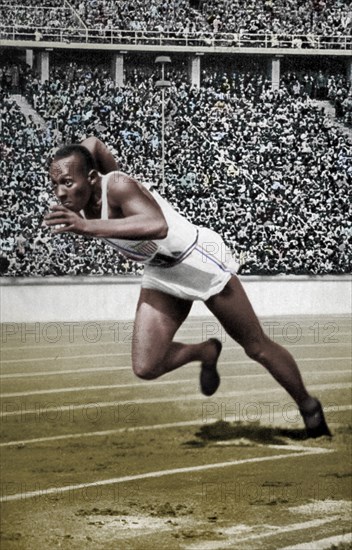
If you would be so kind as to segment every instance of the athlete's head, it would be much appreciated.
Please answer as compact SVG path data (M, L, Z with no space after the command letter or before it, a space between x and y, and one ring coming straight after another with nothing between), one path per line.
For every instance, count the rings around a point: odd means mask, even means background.
M64 146L56 151L51 161L49 171L53 185L55 195L63 205L71 210L78 212L86 206L91 196L93 188L98 175L92 155L85 147L77 144Z
M87 173L91 170L96 168L93 156L87 148L79 144L69 144L71 145L66 145L60 148L55 152L50 164L50 169L54 162L74 155L76 156L76 159L79 159L80 169Z

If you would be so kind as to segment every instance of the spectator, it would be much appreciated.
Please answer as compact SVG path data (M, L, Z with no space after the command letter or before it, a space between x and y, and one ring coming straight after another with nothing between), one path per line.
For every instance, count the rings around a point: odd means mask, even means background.
M347 48L345 39L350 37L352 25L352 0L332 0L322 6L318 5L314 0L280 0L272 4L266 0L234 0L230 3L226 0L203 0L200 4L199 9L195 9L189 0L179 0L171 2L160 0L152 0L147 3L143 0L129 0L122 2L115 0L104 0L90 1L72 0L64 5L58 0L45 0L39 8L32 0L3 0L0 12L3 23L0 31L4 38L11 37L14 30L25 39L32 39L34 33L38 33L37 38L48 35L57 40L85 39L87 26L92 41L111 41L112 36L121 41L128 42L142 36L152 41L156 32L173 41L177 38L192 39L197 43L208 44L220 37L222 33L232 34L233 38L225 37L229 41L228 45L237 45L246 39L246 44L255 46L264 45L263 36L268 35L273 47L277 45L310 48ZM292 42L289 35L296 35Z
M351 268L347 244L351 238L347 198L352 176L351 162L351 140L332 126L330 120L302 93L292 95L291 78L285 75L279 90L274 91L263 73L231 69L226 72L209 68L203 70L201 89L195 90L187 83L185 73L174 70L171 89L166 92L166 198L199 225L204 224L220 233L237 256L243 251L248 252L248 261L243 273L345 273ZM137 272L128 263L117 258L102 245L91 243L79 264L74 250L83 242L79 237L53 244L51 235L40 223L46 210L50 191L46 177L45 157L48 150L63 142L76 141L93 133L110 145L122 169L156 185L160 185L160 95L155 92L156 73L151 69L130 72L124 89L113 87L106 67L89 68L71 65L53 68L49 81L41 85L35 77L26 73L25 93L46 120L48 127L41 129L25 119L6 92L1 93L3 128L0 163L6 178L4 200L3 242L9 264L7 275L115 274ZM18 201L19 189L24 200Z

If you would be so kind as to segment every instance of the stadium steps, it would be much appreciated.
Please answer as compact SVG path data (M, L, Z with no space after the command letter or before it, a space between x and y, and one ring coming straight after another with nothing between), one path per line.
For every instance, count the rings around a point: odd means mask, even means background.
M352 128L351 128L340 122L336 119L335 111L335 107L332 105L330 101L316 100L314 102L319 108L323 108L325 112L326 115L331 119L333 123L343 134L348 136L352 139Z
M46 128L46 124L44 120L31 106L28 102L22 95L16 94L12 94L12 99L14 99L19 107L21 111L28 121L29 116L31 116L35 124L42 129Z

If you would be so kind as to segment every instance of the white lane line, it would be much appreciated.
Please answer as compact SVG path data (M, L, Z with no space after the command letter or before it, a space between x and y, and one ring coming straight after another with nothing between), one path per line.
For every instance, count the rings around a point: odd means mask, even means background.
M238 544L243 542L278 536L285 533L309 529L314 529L328 523L338 522L341 518L337 515L329 517L291 524L286 526L268 525L263 526L263 530L266 529L266 531L259 534L250 534L242 536L240 532L233 536L222 541L217 540L202 542L204 543L193 543L183 546L184 550L224 550L224 548L236 548ZM232 528L226 529L226 528L221 532L226 535ZM308 549L312 550L316 550L319 548L311 545ZM298 550L302 550L302 545L294 546Z
M36 377L61 376L65 374L71 374L78 375L82 373L94 373L98 375L102 372L114 372L123 369L123 370L128 369L132 371L132 367L99 367L78 369L73 369L53 371L45 371L25 372L6 374L0 375L0 380L4 379L16 379ZM314 370L316 371L309 370L309 372L303 372L303 374L307 375L319 373L320 374L347 374L351 373L351 369L345 370L319 370ZM241 377L267 376L267 374L257 373L235 373L231 376L222 376L222 378ZM187 365L189 366L194 365L195 367L199 363L193 362ZM220 367L225 364L229 364L229 362L225 363L220 361L219 365ZM252 361L245 361L247 363L256 364ZM236 364L235 362L231 362L230 365Z
M205 423L203 418L199 418L196 420L184 421L151 425L133 426L128 426L121 428L91 432L84 432L73 434L67 434L22 440L4 442L0 443L0 448L5 447L22 446L40 443L54 442L63 440L78 439L94 437L104 437L121 433L158 430L174 428L208 425L216 423L218 419L207 420ZM351 411L352 409L352 405L348 405L344 406L330 406L324 407L324 413ZM268 420L273 421L273 413L265 413L260 415L260 420ZM238 415L226 415L226 421L230 422L234 421L237 422L240 420Z
M117 384L99 385L76 387L71 387L55 389L41 390L36 390L27 392L7 393L0 394L0 398L21 397L36 395L46 395L64 393L68 393L92 391L98 391L112 389L135 388L143 388L152 387L151 385L141 383L136 381L135 383L125 384ZM172 385L186 383L197 382L193 379L184 379L186 380L163 381L165 382L153 381L153 386L158 385Z
M124 352L122 353L110 353L94 354L82 355L58 356L52 357L54 356L47 357L33 358L2 360L0 362L3 366L5 364L24 363L41 362L69 360L80 359L100 358L109 357L129 356L132 354L129 352Z
M76 369L72 369L53 371L46 371L24 372L18 373L4 374L0 375L0 380L5 379L10 379L25 378L36 377L59 376L69 374L73 374L78 375L82 373L94 373L98 375L102 372L114 372L118 370L132 370L130 366L122 367L102 367L89 368Z
M344 534L333 536L309 542L301 543L297 545L283 547L278 550L325 550L332 547L337 547L341 544L352 544L352 532Z
M304 362L334 361L344 361L348 360L351 361L351 356L341 356L339 357L335 357L297 358L297 360L300 364ZM256 364L253 360L243 359L232 361L219 361L219 365L229 365ZM106 357L106 355L98 355L96 356L74 356L73 359L81 359L87 357ZM119 367L111 367L115 370L120 370L131 369L130 365ZM77 368L74 372L84 372L84 369ZM96 368L96 372L100 372L100 368L98 365ZM4 376L7 377L11 375L5 374L0 376L0 378ZM67 357L61 359L71 359L73 358L68 357ZM13 362L23 362L17 360ZM195 364L198 362L191 362ZM29 360L31 362L35 360ZM44 372L50 372L49 370ZM188 364L189 366L191 363Z
M315 454L327 454L335 451L331 449L313 447L309 448L302 446L301 450L290 453L281 454L269 456L235 460L232 461L179 468L150 472L146 473L100 480L93 482L68 485L60 487L52 487L48 489L24 492L0 497L0 502L5 502L23 500L30 498L60 493L93 487L119 484L132 481L163 477L173 475L219 469L250 463L255 463L279 460L293 457L314 455ZM267 446L276 449L274 445Z
M64 341L61 344L57 343L38 344L32 345L17 346L15 345L11 346L7 346L2 345L2 352L11 352L19 350L26 351L36 349L42 350L45 349L61 349L87 347L91 348L96 347L100 347L104 348L108 345L119 345L126 344L131 345L131 340L111 340L103 341L101 339L95 342L93 341L83 341L79 343L74 343L70 341Z
M139 388L143 389L147 388L151 388L157 385L162 386L193 383L198 385L198 381L194 378L189 379L169 380L157 381L153 381L153 384L146 384L137 380L131 383L117 384L97 385L57 388L19 392L1 393L0 398L23 397L37 395L46 395L64 393L69 393L91 391L98 391L110 389ZM323 371L317 370L306 373L306 376L310 376L318 374L319 376L326 375L346 375L344 374L351 375L351 369L346 370ZM245 375L246 379L251 378L256 378L261 377L265 379L268 377L268 373L264 372L265 373L253 373L249 375ZM222 375L222 380L227 380L243 378L244 374L234 374L232 375Z
M69 359L77 359L82 358L82 359L102 357L109 357L130 356L132 352L128 351L126 352L104 353L99 354L77 355L61 355L45 357L40 357L16 359L1 359L0 364L2 365L6 364L38 362L47 361L53 361ZM324 345L329 348L334 347L342 348L346 347L351 348L351 343L346 343L332 342L308 344L297 344L285 342L285 347L290 348L314 348L318 347L320 348ZM242 347L238 345L230 345L228 346L224 345L222 349L223 352L227 351L242 350ZM84 346L85 347L89 346L89 343Z
M26 409L26 403L21 403L18 405L11 402L3 405L4 412L0 413L0 418L12 416L21 416L49 412L67 411L71 412L75 410L85 409L91 406L102 408L120 406L130 404L145 404L168 403L178 402L191 403L194 401L204 400L207 405L216 403L222 398L243 396L248 395L253 396L261 394L267 395L284 391L281 387L257 390L248 390L233 392L218 392L216 396L216 400L212 401L207 400L202 394L191 394L187 396L181 396L150 398L144 398L128 400L101 402L87 402L80 404L76 404L62 405L58 404L53 407L42 407L40 403L34 403L36 408L32 409ZM340 389L345 390L351 387L351 384L343 383L329 384L311 385L310 390L315 391L338 390ZM16 406L17 410L6 411L8 405L11 407Z

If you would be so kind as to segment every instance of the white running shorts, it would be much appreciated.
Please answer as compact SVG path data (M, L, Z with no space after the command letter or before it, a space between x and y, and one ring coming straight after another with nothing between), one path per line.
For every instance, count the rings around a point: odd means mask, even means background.
M158 290L171 295L188 300L198 300L205 301L222 290L233 275L237 272L239 265L234 259L230 250L225 244L220 236L215 232L206 228L199 228L199 236L197 244L191 253L180 264L167 268L145 265L142 281L142 288Z

